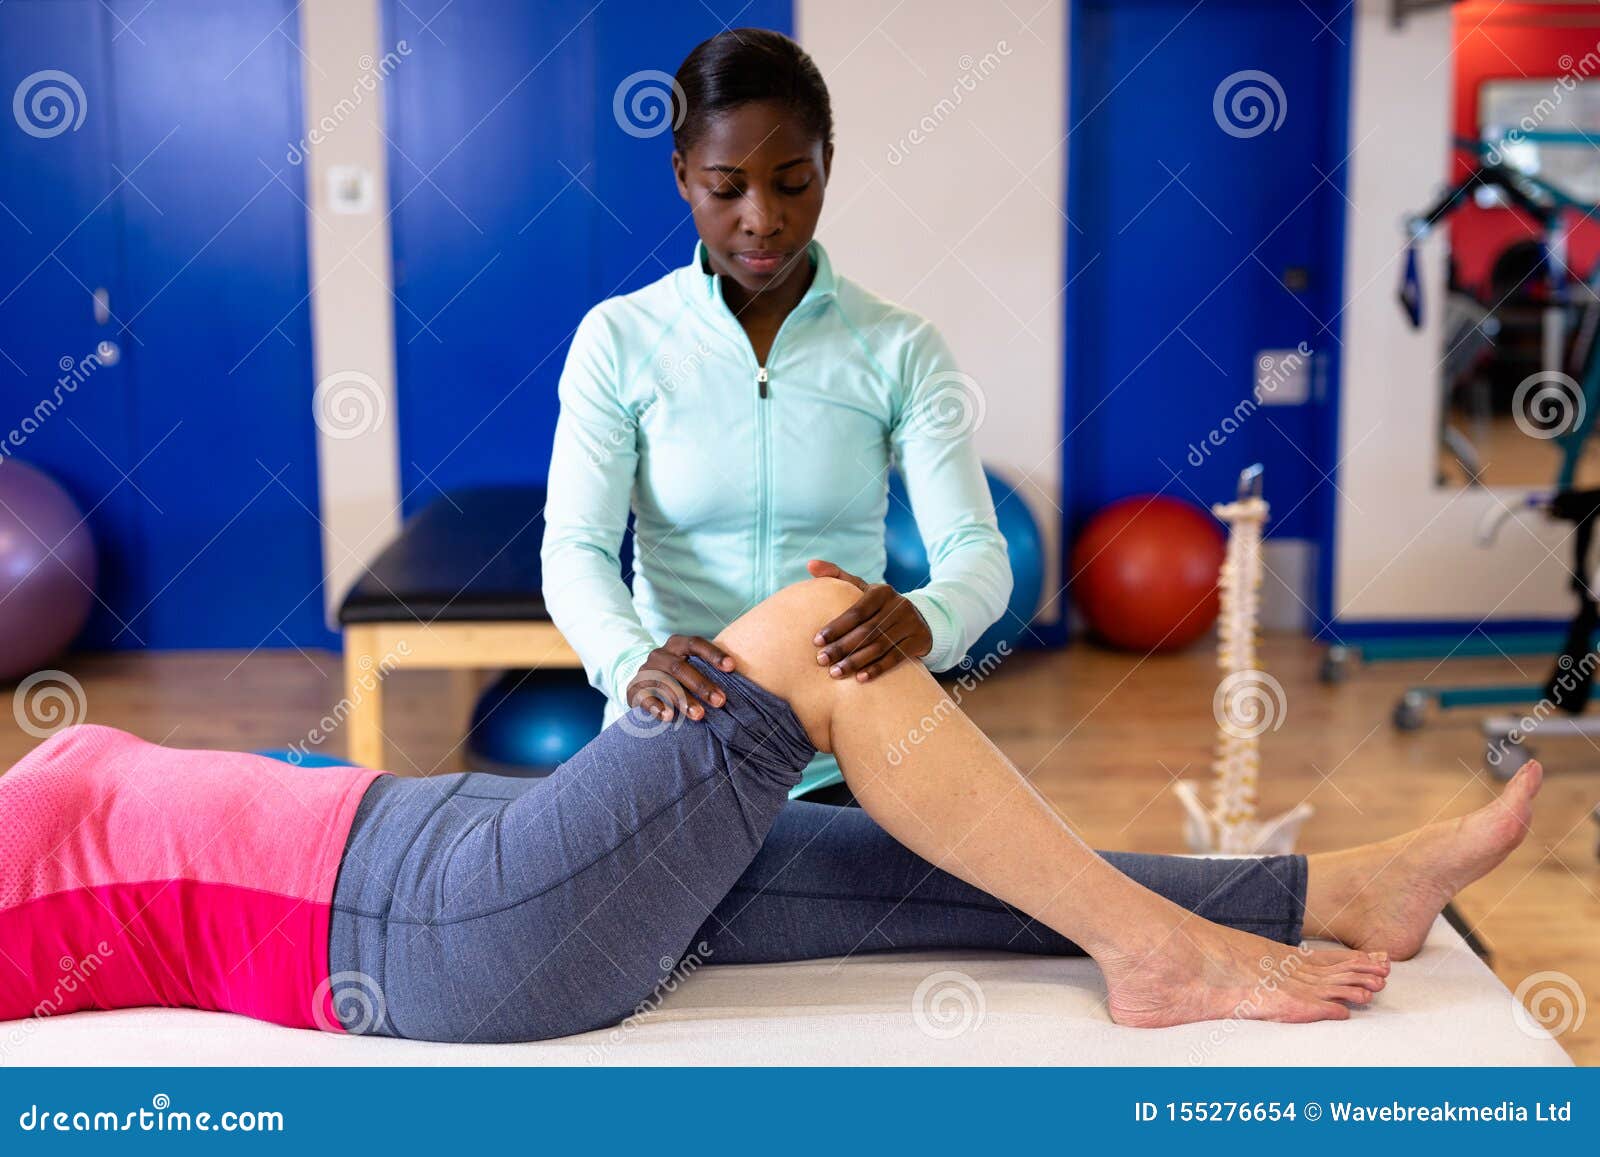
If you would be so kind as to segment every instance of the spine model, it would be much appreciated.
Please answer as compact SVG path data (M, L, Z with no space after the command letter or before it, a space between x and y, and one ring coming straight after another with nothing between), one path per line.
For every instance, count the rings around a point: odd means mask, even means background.
M1202 803L1195 785L1181 780L1174 787L1186 811L1185 838L1193 852L1234 854L1283 854L1291 851L1299 830L1313 810L1305 803L1267 822L1258 820L1259 736L1283 724L1287 706L1281 685L1261 668L1257 649L1262 577L1262 531L1270 509L1261 494L1262 468L1255 464L1240 474L1237 500L1213 506L1213 513L1230 528L1218 584L1220 603L1217 661L1224 674L1212 700L1218 728L1214 761L1214 793L1209 807Z
M1215 793L1212 809L1217 850L1230 854L1253 851L1260 765L1259 751L1262 716L1275 708L1268 689L1261 686L1257 643L1262 575L1261 540L1269 505L1257 494L1233 502L1213 506L1213 513L1229 527L1229 539L1219 579L1220 610L1217 661L1224 674L1217 697L1217 748L1213 764Z

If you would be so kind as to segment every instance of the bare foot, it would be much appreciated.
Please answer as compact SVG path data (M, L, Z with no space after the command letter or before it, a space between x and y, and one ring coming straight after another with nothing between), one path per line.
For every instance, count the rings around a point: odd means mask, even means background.
M1417 954L1441 909L1463 888L1496 867L1525 837L1532 814L1532 801L1542 783L1542 766L1531 760L1523 765L1494 801L1463 817L1434 823L1386 841L1339 852L1309 856L1305 935L1335 939L1355 949L1386 951L1392 959L1405 960Z
M1161 944L1142 954L1098 959L1108 984L1110 1017L1118 1024L1139 1027L1163 1027L1206 1020L1241 1019L1304 1022L1349 1018L1348 1004L1366 1004L1385 986L1389 965L1383 954L1344 950L1306 950L1216 925L1199 918L1187 918Z

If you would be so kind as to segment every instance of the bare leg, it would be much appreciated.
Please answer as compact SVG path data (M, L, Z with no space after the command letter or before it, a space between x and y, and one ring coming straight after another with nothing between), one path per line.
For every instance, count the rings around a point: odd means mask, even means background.
M726 629L715 640L735 657L740 672L789 701L817 748L836 754L848 784L865 810L898 841L930 862L1038 919L1088 952L1106 973L1111 1016L1120 1023L1155 1026L1232 1016L1300 1021L1348 1017L1346 1002L1367 1002L1389 968L1383 954L1343 950L1310 953L1202 920L1123 876L1085 845L1009 761L956 706L920 664L906 663L868 683L832 679L816 662L809 635L855 600L856 589L836 579L812 579L779 592Z

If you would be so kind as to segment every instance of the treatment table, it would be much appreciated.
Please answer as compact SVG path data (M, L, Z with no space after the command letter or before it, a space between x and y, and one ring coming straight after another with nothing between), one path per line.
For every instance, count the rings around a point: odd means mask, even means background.
M1426 1065L1562 1066L1571 1063L1560 1043L1514 1011L1514 997L1442 918L1416 959L1395 964L1388 986L1370 1007L1356 1009L1348 1021L1300 1025L1221 1021L1157 1030L1123 1028L1109 1021L1099 972L1090 960L987 953L878 955L788 964L703 966L688 975L653 1008L613 1029L545 1042L510 1045L456 1045L343 1035L278 1027L237 1016L188 1010L147 1009L78 1013L45 1020L0 1023L0 1067L66 1065L531 1065L1082 1065L1263 1066Z

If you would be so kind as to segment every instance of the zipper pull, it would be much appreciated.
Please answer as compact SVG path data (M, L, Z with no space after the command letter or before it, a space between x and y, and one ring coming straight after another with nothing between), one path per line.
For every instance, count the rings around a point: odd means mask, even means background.
M758 389L760 398L765 399L768 397L768 373L765 366L758 367L757 378Z

